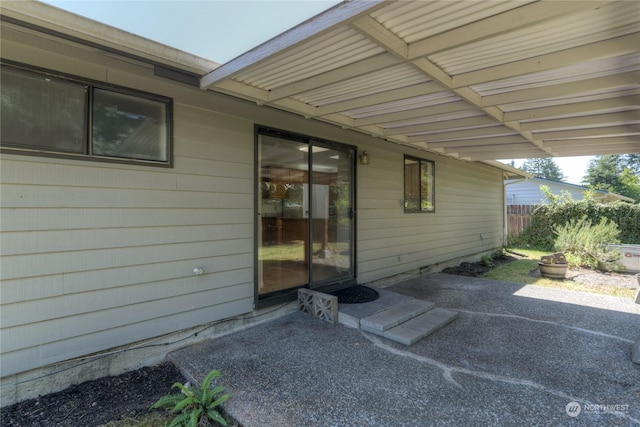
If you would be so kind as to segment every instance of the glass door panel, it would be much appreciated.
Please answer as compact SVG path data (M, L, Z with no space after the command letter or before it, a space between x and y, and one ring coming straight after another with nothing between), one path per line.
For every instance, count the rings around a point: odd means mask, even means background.
M313 288L354 278L353 193L355 148L327 142L315 142L308 139L265 130L259 131L257 145L257 225L256 230L258 295L263 296L304 286Z
M328 146L314 145L312 149L312 166L309 209L311 214L311 251L312 266L310 287L321 285L352 274L353 199L352 183L354 151L350 149L330 148Z
M259 135L258 148L259 175L258 180L258 285L258 294L266 294L306 285L309 281L308 236L308 212L303 209L308 180L309 151L308 144L284 139L269 135Z

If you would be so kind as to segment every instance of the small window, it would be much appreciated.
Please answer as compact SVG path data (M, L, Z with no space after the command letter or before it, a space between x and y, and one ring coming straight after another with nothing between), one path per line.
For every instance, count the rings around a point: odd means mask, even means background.
M3 64L1 79L1 106L2 110L0 130L3 151L24 154L37 154L67 157L133 162L170 166L171 154L170 147L171 99L102 85L9 66Z
M167 133L165 105L159 102L134 96L96 88L93 97L92 150L95 155L157 161L167 161Z
M435 212L434 186L435 168L434 162L408 156L405 156L404 165L404 210L409 213L418 212Z
M43 75L10 68L3 66L1 76L1 131L2 143L13 146L69 153L86 154L86 127L88 92L88 86Z

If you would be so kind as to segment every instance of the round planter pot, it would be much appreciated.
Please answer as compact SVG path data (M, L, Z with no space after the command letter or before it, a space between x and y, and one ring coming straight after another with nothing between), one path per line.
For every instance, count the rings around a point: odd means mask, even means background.
M567 264L547 264L539 262L539 266L542 278L543 277L555 279L560 279L564 278L567 270L568 266Z

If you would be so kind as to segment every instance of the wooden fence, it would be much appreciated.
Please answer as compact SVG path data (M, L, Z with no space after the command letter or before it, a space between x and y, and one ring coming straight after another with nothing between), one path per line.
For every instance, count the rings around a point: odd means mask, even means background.
M508 237L518 236L531 222L531 215L536 207L536 205L507 205L507 231Z

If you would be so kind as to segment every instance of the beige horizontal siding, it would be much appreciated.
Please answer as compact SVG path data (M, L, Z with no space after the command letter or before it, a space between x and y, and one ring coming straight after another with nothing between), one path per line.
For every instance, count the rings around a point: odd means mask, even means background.
M174 98L174 167L166 168L4 154L0 160L1 200L0 272L2 376L89 354L251 311L253 307L253 122L218 114L198 97L200 91L153 77L150 70L55 44L51 45L95 63L89 64L54 53L39 55L14 43L3 42L3 53L15 59L75 74ZM194 267L204 268L203 276L193 274ZM192 106L192 93L201 101Z
M391 145L368 150L371 160L370 166L360 166L358 173L358 263L359 281L364 283L398 273L468 256L474 256L501 246L503 232L502 175L497 169ZM435 162L435 213L404 213L403 160L405 153Z

